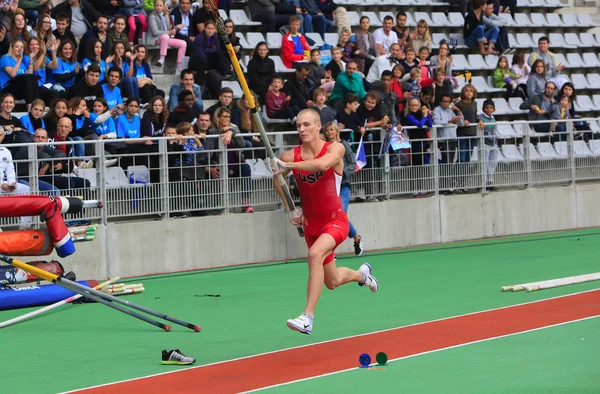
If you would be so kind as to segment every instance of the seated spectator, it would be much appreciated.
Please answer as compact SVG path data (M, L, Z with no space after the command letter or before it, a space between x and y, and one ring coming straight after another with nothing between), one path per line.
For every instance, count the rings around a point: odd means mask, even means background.
M293 68L294 63L305 62L305 63L309 61L311 49L303 35L299 32L301 20L298 16L291 16L289 19L289 23L290 29L288 33L284 35L282 40L281 55L284 65L288 68Z
M0 146L0 196L26 194L30 194L30 186L17 182L15 167L13 163L13 158L11 152L3 146ZM31 223L31 217L20 217L20 229L29 228ZM5 133L4 129L0 128L0 145L5 138Z
M6 29L4 30L9 30L11 26L11 17L17 12L18 6L18 1L14 0L7 0L2 2L4 4L0 9L0 24Z
M9 42L13 42L17 40L20 40L24 42L28 41L30 34L30 28L26 23L25 17L21 10L14 14L11 18L11 25L6 34Z
M335 81L340 73L344 72L346 69L346 63L342 59L342 49L338 47L333 47L331 51L332 60L326 65L325 70L325 77L331 75L331 81L320 86L330 92L333 88Z
M192 21L194 27L195 25L195 30L197 33L201 33L204 31L205 25L208 21L214 21L214 16L212 15L212 11L211 4L210 0L203 0L199 2L203 5L193 12Z
M228 174L230 178L241 178L241 188L243 203L242 209L246 214L255 212L250 203L250 184L251 168L245 161L242 149L246 147L245 140L241 137L239 129L236 125L231 123L231 112L226 108L220 108L215 111L213 122L215 127L222 136L223 142L227 147L227 152Z
M403 56L410 45L408 45L410 38L410 29L406 26L407 22L407 16L405 12L399 11L396 15L396 23L392 29L396 34L398 38L398 43L401 47L401 49Z
M398 43L398 37L394 31L391 30L394 25L394 21L392 16L388 15L384 19L382 28L375 30L373 34L377 48L379 56L381 56L389 54L390 48L394 43Z
M101 74L101 68L96 64L91 64L87 69L84 79L77 81L67 93L67 98L70 99L74 97L81 97L85 101L88 111L92 111L94 101L98 98L104 98L104 91L102 87L98 82Z
M194 72L190 69L181 70L180 77L180 82L172 85L169 92L168 111L172 113L179 103L178 97L181 92L185 90L191 91L195 97L194 106L198 111L203 111L202 93L200 86L194 83Z
M229 38L232 46L235 52L237 59L239 60L241 56L241 50L242 48L239 37L236 35L234 22L230 19L224 20L224 24L226 31L227 35ZM228 57L228 53L227 49L223 44L222 49L226 56Z
M360 19L360 25L359 29L355 31L356 47L353 58L357 64L360 72L366 75L368 74L371 66L378 55L377 48L373 34L369 31L370 27L370 19L363 15Z
M487 165L484 171L485 177L486 190L490 191L497 190L493 185L494 183L494 174L498 161L499 150L497 142L499 134L497 128L495 119L493 113L495 110L494 100L488 99L483 102L483 113L479 115L479 117L483 123L484 142L484 161Z
M188 56L191 52L191 45L197 33L196 28L193 22L193 17L191 9L191 0L179 0L179 7L174 8L170 15L173 21L175 32L174 38L182 40L187 43L187 49L186 53Z
M555 122L558 120L564 121L572 118L569 111L571 103L569 96L559 96L557 110L552 113L550 119L555 121L550 123L550 138L560 141L568 141L567 132L567 122ZM559 135L554 136L555 133Z
M93 29L93 22L98 20L100 13L91 4L90 0L67 0L53 8L51 14L55 18L61 13L66 14L70 20L70 31L72 32L76 39L80 39L89 30Z
M102 56L103 48L103 44L99 40L94 38L90 40L88 49L89 50L86 56L81 63L84 73L87 72L88 67L92 64L96 64L100 70L100 75L99 80L103 82L106 78L106 74L107 66L106 62Z
M169 114L168 110L163 97L157 96L150 100L148 109L144 114L141 120L141 136L150 138L163 136Z
M411 71L416 68L420 68L420 61L417 57L417 53L412 47L408 47L405 52L405 59L401 60L399 64L402 66L404 76L410 76Z
M495 48L499 53L503 53L509 49L510 49L508 38L507 25L508 27L506 20L500 17L494 13L494 0L488 0L484 8L482 20L486 30L496 27L499 29L499 33L498 38L496 42Z
M426 59L428 59L430 54L430 50L426 47L421 47L418 53L418 66L424 78L432 78L435 76L431 75L430 68L430 62Z
M224 107L229 109L231 117L230 119L231 123L235 124L239 124L241 118L240 111L237 105L237 102L233 100L233 91L230 87L225 87L220 90L218 98L219 101L209 108L208 107L207 112L213 120L215 111L219 108Z
M300 112L300 110L313 106L315 104L311 99L312 96L307 82L307 78L309 73L309 69L306 63L299 64L293 77L288 78L284 84L283 91L285 94L291 98L289 104L292 109L296 114Z
M404 71L402 64L397 64L392 70L391 91L395 93L398 97L398 114L402 114L406 100L412 96L410 92L404 92L402 86L402 82ZM408 74L410 79L410 72L409 74Z
M352 56L353 56L355 49L356 44L355 40L352 36L352 32L348 29L344 28L340 31L338 40L337 47L341 48L342 52L342 60L345 64L353 60Z
M56 28L53 32L55 39L59 42L66 40L70 40L71 42L76 43L75 37L69 28L70 22L70 18L66 13L61 13L56 16Z
M447 77L446 73L443 69L439 68L435 70L435 77L434 81L431 86L434 91L433 106L439 106L441 98L445 95L452 95L453 89L454 87L451 81Z
M142 108L145 108L152 97L157 96L165 97L165 93L154 85L150 64L148 62L148 54L146 46L142 44L135 46L134 54L131 59L130 67L127 76L135 78L138 82L140 98L142 104Z
M341 139L346 141L358 143L363 135L365 134L366 130L364 126L366 122L362 122L357 112L359 106L358 97L352 93L348 93L342 98L343 106L343 110L337 112L336 119L338 128L341 130L340 135Z
M81 141L85 140L89 141L99 139L92 126L92 122L90 118L90 112L87 107L86 101L81 97L73 97L68 102L68 114L66 115L71 121L71 127L70 138L75 141ZM83 159L86 155L91 156L95 155L95 146L91 144L83 144L79 143L72 146L76 158L77 157Z
M370 69L366 79L371 84L377 84L380 80L382 73L387 70L391 71L395 65L402 64L406 60L400 60L401 50L399 44L392 44L389 49L389 53L377 57L373 63ZM407 57L406 61L411 62L414 58L414 52L412 51L407 52ZM412 54L409 58L409 53ZM415 65L416 68L416 62Z
M291 119L294 125L297 113L295 113L289 106L289 102L291 98L281 91L283 84L283 78L275 76L272 81L269 87L268 93L267 91L265 104L267 116L274 119Z
M121 68L117 67L110 67L107 72L106 82L102 84L103 94L104 99L107 101L108 105L111 110L116 107L122 106L123 103L121 91L118 86L120 83L122 77L122 73Z
M80 65L77 61L73 43L67 40L61 42L57 49L56 57L57 63L56 67L52 69L54 61L47 66L51 71L48 79L52 86L52 90L57 92L62 96L66 97L68 89L73 86L77 75L80 69Z
M107 17L101 14L97 19L96 26L88 30L80 40L77 58L78 62L83 62L86 57L91 60L97 56L95 48L95 40L101 43L101 49L100 58L103 59L107 58L112 52L114 44L108 40L107 31L108 31L109 21ZM75 42L75 38L73 37L73 42ZM63 25L60 24L56 26Z
M450 55L450 51L448 43L444 39L440 44L438 50L438 54L430 58L430 66L435 69L441 69L445 72L447 79L450 79L454 86L454 87L458 87L458 83L453 75L453 56Z
M507 100L512 97L520 97L524 99L527 97L526 92L520 89L517 83L517 79L521 78L523 75L516 74L511 71L508 64L508 60L506 56L500 56L495 70L493 76L494 84L496 88L502 88L507 89L504 98Z
M275 66L273 60L269 58L269 49L266 42L261 41L256 46L253 52L253 54L247 65L247 77L249 88L255 92L263 102L266 102L266 95L269 88L268 87L273 77L276 77Z
M125 51L125 56L129 58L132 54L133 49L128 38L127 34L125 33L126 27L126 17L122 15L118 15L114 18L113 25L107 32L106 45L110 48L115 48L115 44L122 43L124 47Z
M534 70L533 64L539 59L544 64L546 76L549 80L558 76L565 68L565 66L559 63L558 59L554 53L549 50L550 45L549 38L545 36L538 38L538 48L534 49L528 59L527 64Z
M52 58L52 62L47 62L48 58L46 52L46 48L43 43L40 42L38 38L30 38L27 46L29 51L30 62L33 64L33 75L39 78L37 81L39 97L48 105L54 102L59 96L57 92L48 88L47 86L47 68L57 65L56 53L59 43L55 41L48 49Z
M68 104L67 100L63 98L59 98L51 104L50 110L44 117L44 121L46 125L46 130L51 139L53 138L57 129L57 124L60 119L68 114Z
M317 2L314 0L300 0L300 5L302 9L304 18L307 19L310 17L311 25L311 30L304 30L304 33L312 32L314 26L314 31L320 34L322 39L326 38L325 37L325 33L333 26L333 22L327 20L317 5Z
M337 111L326 105L327 97L327 92L321 88L316 88L313 93L313 98L314 104L311 108L318 112L321 120L321 125L325 125L336 120ZM294 123L294 120L291 122Z
M191 54L189 62L189 66L196 74L196 80L199 85L203 85L206 79L207 71L214 70L218 73L220 78L227 78L231 76L232 68L230 61L226 54L222 51L220 39L216 33L216 29L215 25L212 21L206 23L203 33L199 33L191 46Z
M25 146L18 149L14 159L18 161L15 166L17 174L18 182L26 186L30 186L30 178L33 176L30 174L29 153L29 146ZM44 151L47 149L51 149L46 145L37 144L37 160L34 169L38 175L38 177L46 174L50 169L53 164L49 159L53 157ZM50 195L60 195L60 190L56 187L49 183L38 179L38 190L41 192L49 192ZM42 129L36 129L32 140L37 143L48 142L48 135L46 130Z
M194 134L194 128L189 122L182 122L176 126L176 130L177 134L183 137L176 142L181 144L185 152L189 152L185 155L183 155L183 160L175 165L179 166L193 166L195 169L200 170L202 168L196 167L197 161L195 153L204 149L203 145L200 140L198 135ZM188 178L183 178L187 180L198 180L204 178L203 171L197 171L203 175L198 176L198 175Z
M69 158L66 162L61 162L55 163L54 174L65 174L76 173L79 168L94 168L94 162L91 160L86 161L84 158L84 147L80 144L56 144L54 148L63 153L62 157ZM70 136L73 128L72 120L66 116L58 120L57 130L53 138L53 142L64 142L76 140ZM89 181L83 182L76 180L71 184L67 183L66 185L74 185L75 189L90 185ZM56 183L56 178L51 181L39 178L54 185L60 189L71 188L71 186L64 187L65 184Z
M241 117L239 127L241 133L244 134L259 133L258 126L255 122L253 116L245 95L243 95L241 99L238 100L238 109L239 107ZM257 136L243 136L247 148L253 148L250 150L246 151L245 157L251 159L266 159L266 153L264 144L261 138ZM251 93L260 116L260 104L256 95L252 91Z
M277 28L288 23L289 17L291 15L277 12L276 7L280 4L280 0L258 0L249 2L249 10L252 20L262 23L262 32L265 36L267 32L273 32L277 31Z
M92 125L92 129L96 132L99 140L108 139L116 139L117 137L115 122L110 114L108 104L104 98L99 97L94 100L93 105L93 113L90 113L90 120Z
M499 28L494 26L487 30L485 30L483 22L483 11L486 4L486 0L474 0L473 5L473 10L468 13L465 18L465 22L463 32L463 37L465 41L465 44L471 48L479 48L481 55L498 54L498 52L494 50L499 34ZM486 50L485 46L486 42L488 46Z
M511 71L516 74L522 76L516 80L517 86L523 90L527 95L527 83L529 76L531 73L531 67L526 63L525 58L525 54L521 49L514 54L511 67Z
M140 95L138 82L136 78L128 75L130 69L131 59L125 55L125 46L121 41L114 44L114 54L107 58L107 65L109 68L116 67L120 69L122 73L122 77L120 83L120 87L123 97L135 97L139 98Z
M25 142L32 142L31 135L23 126L20 120L16 117L12 116L12 112L15 106L15 97L10 93L4 93L0 99L1 110L0 119L0 124L6 133L5 136L4 143L7 144Z
M33 75L33 65L31 62L30 57L24 54L24 42L20 40L16 40L11 43L12 51L0 58L0 87L3 93L12 93L16 99L24 99L28 105L28 109L33 101L39 97L39 93L37 81L37 77Z
M542 59L537 59L533 64L531 68L531 72L528 78L527 83L527 96L530 97L538 94L543 93L545 85L547 81L546 74L546 69Z
M329 99L331 105L348 93L353 93L361 100L365 97L366 93L364 87L363 80L358 72L358 65L353 61L347 64L345 72L338 75L331 95Z
M56 39L53 34L52 29L51 17L47 14L42 14L37 20L36 28L32 31L30 36L38 38L41 41L45 43L45 47L51 47Z
M373 91L377 96L379 103L378 105L383 113L388 117L391 125L396 126L398 130L401 130L400 118L398 109L399 95L392 90L392 72L388 70L382 71L381 80L381 85L378 89Z
M322 87L331 92L335 81L333 79L331 70L327 70L322 66L321 61L320 50L317 48L311 50L310 55L310 62L307 64L309 68L309 74L307 80L308 85L310 90L313 91L317 88ZM323 87L323 85L327 84L330 83L330 87Z
M144 8L144 2L139 0L122 0L122 6L118 11L126 17L129 30L128 36L129 42L135 45L141 44L142 33L148 30L148 25Z
M201 111L194 106L195 100L195 96L190 90L184 90L178 94L178 105L170 114L168 118L167 123L172 124L178 124L183 122L187 122L195 125L197 119L197 115Z
M433 82L432 78L423 79L423 74L419 68L414 68L410 74L410 79L406 82L402 84L402 88L403 92L408 93L411 97L415 97L419 98L421 96L421 92L422 88L430 86Z
M180 39L174 38L176 30L165 6L164 0L155 0L154 5L154 11L148 17L148 32L146 36L146 42L149 46L160 45L160 57L156 65L161 68L165 63L165 59L169 47L173 48L177 48L177 73L181 72L183 68L183 59L185 55L187 47L186 41Z
M94 0L94 7L103 15L114 16L119 10L120 5L120 1L108 0ZM149 3L155 0L146 0L141 3ZM150 12L152 9L150 7Z
M429 143L425 140L428 138L428 128L433 126L432 120L428 108L422 107L419 98L413 97L407 101L407 107L405 116L406 120L405 126L414 126L417 128L412 128L408 130L409 138L411 141L411 165L418 166L425 164L425 155L427 151Z
M116 122L117 138L132 139L141 138L141 121L138 115L139 105L139 100L134 97L129 97L125 103L126 111L117 118ZM146 142L132 141L126 141L127 144L143 144Z
M45 104L41 99L37 99L32 102L30 110L28 114L20 118L21 123L24 129L28 131L32 136L38 128L45 128L45 123L42 117L45 108Z
M539 94L531 95L518 107L523 110L529 110L528 121L537 121L548 120L555 116L555 112L558 111L554 98L554 94L556 90L556 86L554 82L548 81L545 85L544 92ZM547 133L550 129L550 123L538 123L533 125L534 130L539 133Z
M432 48L432 42L427 22L424 20L419 20L417 24L417 28L410 36L410 45L416 52L420 52L423 47L427 47L430 52Z
M379 166L378 154L380 150L382 137L388 131L397 124L391 122L391 120L387 113L387 107L383 107L379 105L380 101L376 92L371 91L365 95L363 104L358 108L357 113L359 117L365 126L366 131L363 140L365 143L365 150L367 161L365 168L374 168ZM372 186L368 186L366 191L367 197L367 201L371 200L374 201L374 191Z

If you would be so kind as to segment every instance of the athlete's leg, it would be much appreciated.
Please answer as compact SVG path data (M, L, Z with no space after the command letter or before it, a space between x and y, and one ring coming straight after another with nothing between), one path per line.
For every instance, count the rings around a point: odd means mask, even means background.
M332 235L326 233L320 235L309 250L308 257L309 275L307 289L307 302L305 312L313 317L316 306L321 293L324 281L324 268L323 264L325 260L333 251L336 246L336 241Z
M335 261L333 261L323 266L324 270L324 281L326 286L329 290L333 290L338 287L348 283L353 282L363 283L365 280L364 276L358 271L345 267L337 267Z

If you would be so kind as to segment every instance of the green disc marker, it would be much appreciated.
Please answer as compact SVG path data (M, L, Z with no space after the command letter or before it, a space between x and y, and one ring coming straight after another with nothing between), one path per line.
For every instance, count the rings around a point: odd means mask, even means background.
M376 360L379 365L382 366L386 365L388 358L385 352L378 352L376 356Z

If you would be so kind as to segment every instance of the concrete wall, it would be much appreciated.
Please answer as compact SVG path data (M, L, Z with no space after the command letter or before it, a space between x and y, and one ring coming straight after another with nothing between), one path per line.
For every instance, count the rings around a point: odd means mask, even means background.
M99 228L95 242L77 244L76 255L61 260L67 269L75 271L80 279L98 279L119 275L123 277L162 272L167 272L305 257L307 251L304 241L288 223L286 214L279 211L179 219L163 221L145 221L109 224L107 228ZM596 226L600 226L600 184L586 184L573 187L558 187L496 192L484 195L474 194L396 200L374 203L350 204L349 216L364 238L366 247L370 250L548 231ZM340 253L353 251L352 242L346 241L339 249Z

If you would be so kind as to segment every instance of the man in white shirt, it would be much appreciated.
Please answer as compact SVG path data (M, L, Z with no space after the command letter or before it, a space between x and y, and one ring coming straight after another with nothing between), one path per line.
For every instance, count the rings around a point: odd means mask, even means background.
M383 27L376 30L373 34L375 41L377 47L380 55L385 55L389 53L389 49L391 45L398 42L398 37L396 33L392 29L394 25L394 20L392 16L389 15L384 18Z
M366 78L368 82L372 84L380 81L381 76L384 70L392 70L394 66L400 62L401 49L400 45L396 42L390 46L390 53L382 56L378 56L373 63Z

